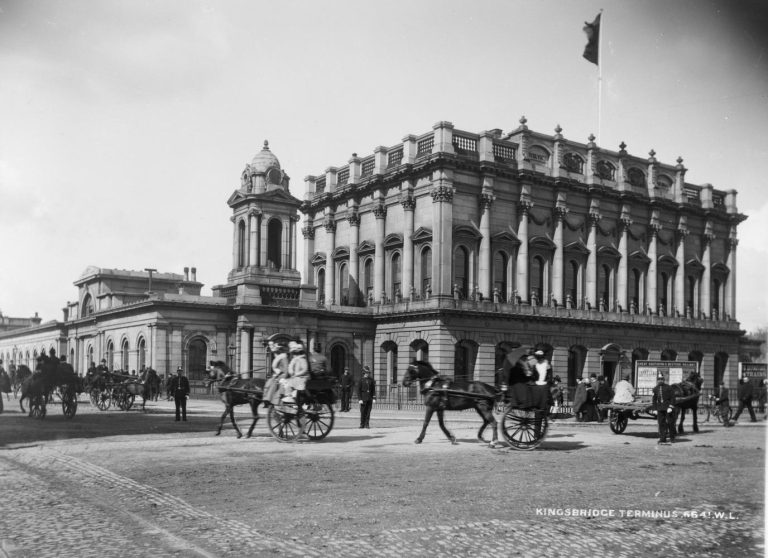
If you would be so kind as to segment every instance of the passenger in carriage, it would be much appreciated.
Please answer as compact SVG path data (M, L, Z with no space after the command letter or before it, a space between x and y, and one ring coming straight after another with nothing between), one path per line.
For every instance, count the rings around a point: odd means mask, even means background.
M620 381L616 385L613 400L614 403L634 403L635 390L634 386L630 382L630 373L625 373Z
M310 373L304 347L300 342L289 342L289 351L291 358L288 367L287 379L284 379L281 383L291 392L288 396L283 398L283 402L296 403L298 407L302 404L307 381Z
M541 348L534 351L534 358L531 363L534 374L536 387L541 391L541 396L545 399L548 410L554 403L550 389L553 379L553 370L550 362L546 359L544 351Z
M268 341L268 347L273 356L272 367L272 374L265 384L265 391L264 402L269 405L275 405L279 404L282 393L282 386L280 382L287 377L289 362L289 358L285 347L274 341Z

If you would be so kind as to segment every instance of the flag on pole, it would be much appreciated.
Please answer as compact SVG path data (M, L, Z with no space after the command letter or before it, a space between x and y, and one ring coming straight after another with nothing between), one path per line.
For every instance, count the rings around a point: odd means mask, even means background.
M584 30L587 36L588 40L584 50L583 57L590 62L599 66L598 54L599 52L600 28L600 24L601 14L598 14L592 23L585 22Z

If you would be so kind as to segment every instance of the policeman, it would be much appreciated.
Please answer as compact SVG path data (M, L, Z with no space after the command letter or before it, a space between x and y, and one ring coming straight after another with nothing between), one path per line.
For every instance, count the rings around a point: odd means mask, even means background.
M659 439L658 444L670 444L674 442L675 434L675 426L677 415L677 410L674 404L674 390L671 386L667 384L663 374L659 373L657 380L657 385L653 389L652 406L656 410L659 434ZM669 436L669 442L667 442L667 436Z

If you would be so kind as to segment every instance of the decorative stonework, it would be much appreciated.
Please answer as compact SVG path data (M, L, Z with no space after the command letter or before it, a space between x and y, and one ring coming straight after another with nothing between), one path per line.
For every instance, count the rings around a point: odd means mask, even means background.
M360 225L360 217L358 213L356 212L351 212L347 217L348 223L349 221L350 226L355 226L359 227Z
M313 228L312 224L306 224L302 229L302 233L304 238L309 240L313 240L315 237L314 230L314 226Z
M324 223L324 227L327 233L335 233L336 231L337 226L335 221L334 221L332 217L328 217L325 221Z
M380 204L373 208L372 212L376 219L383 219L386 217L387 213L387 208L382 204Z
M400 203L405 211L415 211L416 202L415 198L409 195L402 198Z
M431 192L431 195L433 199L433 203L443 202L448 203L452 203L453 200L454 190L451 186L440 185L433 188Z
M492 205L495 200L495 196L490 193L483 193L479 195L479 205L482 212L488 211Z

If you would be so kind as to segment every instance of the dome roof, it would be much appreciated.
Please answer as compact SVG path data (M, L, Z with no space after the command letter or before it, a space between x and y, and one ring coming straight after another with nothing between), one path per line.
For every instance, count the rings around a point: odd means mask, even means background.
M252 172L263 173L267 171L268 169L273 168L281 169L279 161L269 149L268 141L265 139L263 149L255 155L251 163L251 168Z

